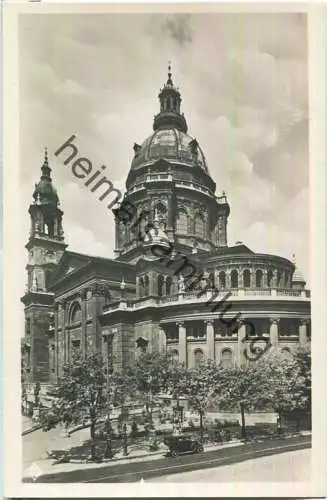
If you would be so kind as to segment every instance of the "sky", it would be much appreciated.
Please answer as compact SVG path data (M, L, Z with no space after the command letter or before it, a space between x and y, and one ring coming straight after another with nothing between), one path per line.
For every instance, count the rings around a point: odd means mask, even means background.
M308 92L306 15L297 13L267 14L79 14L21 14L19 33L20 182L22 292L25 281L26 250L29 228L28 206L31 202L34 185L39 179L44 147L47 146L52 175L61 203L65 236L70 250L108 257L113 257L114 239L114 218L92 192L82 184L54 153L72 134L76 135L75 143L81 155L91 160L94 169L106 164L106 176L122 191L132 161L134 142L141 144L152 132L153 117L159 111L158 92L167 79L167 64L171 61L174 83L179 87L182 97L182 109L187 120L190 135L196 137L206 157L210 172L217 185L217 195L225 189L231 209L228 227L228 241L230 245L240 240L256 252L277 254L291 259L294 252L299 267L309 282L309 215Z

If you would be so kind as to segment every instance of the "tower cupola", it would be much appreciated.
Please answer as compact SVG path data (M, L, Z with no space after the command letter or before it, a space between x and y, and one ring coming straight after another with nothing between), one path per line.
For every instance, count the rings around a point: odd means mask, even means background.
M44 159L43 164L41 168L41 174L40 181L35 185L35 189L33 195L35 202L39 204L49 204L57 207L59 201L56 189L53 185L51 175L51 169L49 165L48 160L47 148L45 148Z

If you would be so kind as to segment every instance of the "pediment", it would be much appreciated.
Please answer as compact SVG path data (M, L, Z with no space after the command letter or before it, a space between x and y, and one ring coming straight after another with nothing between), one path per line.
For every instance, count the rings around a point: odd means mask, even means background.
M74 252L65 252L59 262L57 270L53 276L51 285L53 285L67 276L72 274L76 271L83 267L87 264L92 260L90 256L76 253Z

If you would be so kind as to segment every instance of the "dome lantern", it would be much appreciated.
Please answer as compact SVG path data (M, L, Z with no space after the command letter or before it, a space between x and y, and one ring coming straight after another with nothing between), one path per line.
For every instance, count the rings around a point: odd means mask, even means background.
M180 113L180 108L182 99L178 88L174 86L172 78L171 66L169 62L168 69L168 78L166 83L159 93L160 111L154 118L153 130L155 131L159 129L175 128L182 132L187 133L188 127L184 115Z

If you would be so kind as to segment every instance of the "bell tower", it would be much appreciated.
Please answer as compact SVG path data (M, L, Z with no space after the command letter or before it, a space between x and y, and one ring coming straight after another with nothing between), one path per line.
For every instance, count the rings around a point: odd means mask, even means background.
M63 213L60 208L57 192L52 183L51 170L48 160L47 150L45 148L44 160L41 169L41 176L39 181L35 186L32 203L29 208L30 220L30 233L28 241L25 247L28 251L27 276L27 281L25 293L21 299L24 304L25 322L25 365L27 369L27 379L31 382L48 382L51 377L51 354L55 340L48 336L54 330L50 328L53 317L54 296L49 290L51 278L67 246L64 241L62 222Z

